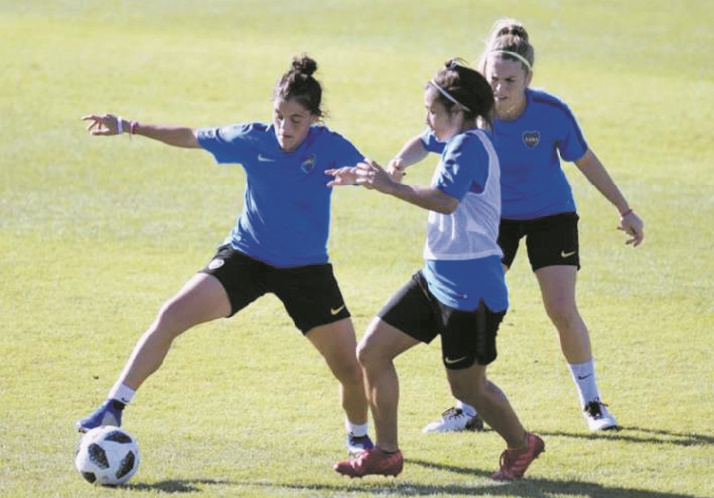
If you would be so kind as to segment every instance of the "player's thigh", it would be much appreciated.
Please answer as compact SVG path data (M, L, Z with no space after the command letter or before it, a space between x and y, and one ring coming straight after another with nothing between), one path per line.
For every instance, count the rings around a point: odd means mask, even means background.
M371 366L385 365L404 352L422 342L407 334L401 330L386 322L381 317L375 317L370 324L365 334L358 345L358 356L361 363L368 368Z
M359 367L356 354L356 337L352 322L350 318L345 318L334 322L314 327L305 334L305 336L324 358L332 372L339 378L349 374Z
M296 327L304 334L312 333L314 329L342 321L351 316L333 272L332 264L323 264L283 269L276 269L272 271L268 283L268 289L280 299Z
M197 273L183 286L181 290L162 307L159 316L159 322L166 327L178 332L185 330L195 325L227 316L231 313L231 306L226 292L220 281L211 275L203 273Z
M268 265L234 249L229 245L220 246L213 258L200 273L212 276L220 283L224 290L230 305L230 312L224 316L231 316L244 308L267 292L266 278L272 269Z
M446 368L447 378L453 393L458 398L460 393L478 394L486 389L487 383L486 372L487 366L475 363L468 368L455 370Z
M495 312L489 309L483 300L474 311L457 310L443 305L442 313L443 325L443 331L441 335L443 363L448 370L454 370L469 369L473 364L487 365L494 361L497 356L496 338L501 323L506 313L506 310Z
M501 219L499 227L498 244L504 254L501 261L505 270L511 267L516 256L520 241L523 236L523 223L518 220Z
M558 312L561 314L568 310L575 309L576 305L575 298L576 290L577 267L573 266L548 266L536 270L535 274L540 287L544 305L549 312Z

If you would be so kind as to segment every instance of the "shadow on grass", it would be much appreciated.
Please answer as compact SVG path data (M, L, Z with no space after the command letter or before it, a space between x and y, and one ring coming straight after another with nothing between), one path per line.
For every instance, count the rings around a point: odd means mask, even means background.
M122 488L138 491L157 491L168 494L191 493L202 491L197 485L225 485L243 488L263 488L262 494L269 493L271 488L283 490L291 489L297 492L306 492L313 491L321 495L326 494L343 496L376 493L382 496L430 496L434 495L467 496L517 496L521 497L566 496L576 495L591 498L697 498L697 495L681 494L622 487L612 487L586 482L531 478L509 483L498 483L490 481L491 472L470 468L445 465L417 459L407 459L405 464L420 466L428 469L467 475L489 480L486 484L464 485L438 485L416 484L404 480L372 476L354 482L362 485L355 486L351 484L339 485L311 484L262 483L205 479L183 480L171 480L148 484L128 484Z
M240 483L232 481L208 479L193 479L191 480L168 480L150 484L142 483L131 483L123 485L121 489L126 489L138 491L159 491L167 494L182 493L192 493L202 491L197 485L239 485Z
M541 435L581 439L588 439L593 440L605 438L636 443L646 443L669 444L679 446L710 445L714 444L714 437L707 435L691 433L684 433L638 427L632 427L624 426L616 431L607 431L591 433L541 432L537 432Z
M531 478L513 482L498 483L490 479L491 471L486 471L440 464L418 459L407 459L404 464L420 466L428 469L467 475L488 480L488 483L469 485L438 485L416 484L400 479L383 478L378 476L364 478L364 486L312 485L281 485L280 488L289 488L298 491L314 491L322 493L331 493L342 496L353 494L377 493L381 496L430 496L437 495L460 496L504 496L535 497L542 498L546 496L586 496L590 498L699 498L695 495L653 491L623 487L611 487L589 482Z
M511 496L532 497L576 495L592 498L696 498L697 495L677 494L626 487L610 487L595 483L580 481L531 478L509 483L497 483L490 480L491 471L440 464L420 459L407 459L404 463L433 470L471 476L487 480L485 484L463 485L439 485L415 484L400 478L396 479L376 477L368 477L361 481L352 481L361 485L348 484L342 485L270 483L262 483L212 479L168 480L151 484L131 483L122 488L139 491L157 491L168 494L192 493L201 491L200 485L225 485L243 488L261 488L269 492L270 488L281 489L290 489L300 492L314 491L320 494L337 494L343 496L353 494L377 493L381 496L428 496L438 494L457 496ZM679 446L714 445L714 437L700 434L684 433L637 427L623 427L618 431L592 433L540 432L545 436L561 437L579 439L609 439L640 443L674 444Z

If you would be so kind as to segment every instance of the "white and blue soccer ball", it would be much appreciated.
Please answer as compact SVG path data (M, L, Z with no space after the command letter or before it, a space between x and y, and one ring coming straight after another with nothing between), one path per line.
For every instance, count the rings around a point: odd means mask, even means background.
M79 444L75 459L75 466L82 476L90 483L105 486L118 486L127 482L137 471L140 460L139 448L135 438L122 428L111 426L104 426L89 430L84 434Z

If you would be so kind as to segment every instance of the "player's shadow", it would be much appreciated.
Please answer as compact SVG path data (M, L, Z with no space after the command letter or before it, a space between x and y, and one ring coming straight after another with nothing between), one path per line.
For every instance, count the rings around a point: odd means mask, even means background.
M404 464L421 466L428 469L467 475L485 479L486 483L470 485L436 485L418 484L399 478L386 480L381 476L364 478L360 486L314 485L280 485L281 489L289 488L301 492L315 491L343 496L351 494L362 494L372 492L381 496L517 496L525 498L541 498L545 496L586 496L590 498L699 498L695 495L653 491L628 487L612 487L600 484L580 481L532 478L506 483L498 483L490 479L491 472L477 469L444 465L417 459L406 459Z
M200 485L217 485L261 488L266 491L271 488L292 489L296 491L326 493L344 496L374 492L382 496L422 496L441 495L464 496L515 496L539 498L546 496L586 496L590 498L696 498L697 495L653 491L628 487L613 487L591 482L527 477L523 480L510 483L496 483L490 479L491 472L472 468L441 464L419 459L407 458L404 463L409 466L419 466L426 469L470 476L484 480L484 484L464 485L439 485L417 484L401 478L395 479L370 476L358 482L354 480L344 484L299 484L237 481L206 479L168 480L150 484L140 483L129 483L123 488L141 491L157 491L168 494L201 492ZM714 437L700 434L674 432L636 427L622 427L621 431L610 431L602 433L539 432L545 436L562 437L580 439L610 439L635 443L647 443L670 444L679 446L714 445Z
M647 443L668 444L678 446L714 445L714 436L692 433L684 433L638 427L623 426L618 431L609 431L585 433L549 432L538 432L539 435L581 439L597 440L604 439L611 439L635 443Z
M422 467L429 470L465 475L486 480L483 484L465 485L439 485L417 484L401 478L393 479L379 476L363 478L362 486L310 485L301 486L281 485L280 489L289 488L299 491L314 491L333 493L337 495L361 494L372 491L382 496L431 496L435 495L458 496L512 496L540 498L544 496L586 496L590 498L699 498L695 495L647 490L630 487L613 487L591 482L527 477L519 481L500 483L491 480L491 471L436 463L425 460L409 458L405 460L405 465Z

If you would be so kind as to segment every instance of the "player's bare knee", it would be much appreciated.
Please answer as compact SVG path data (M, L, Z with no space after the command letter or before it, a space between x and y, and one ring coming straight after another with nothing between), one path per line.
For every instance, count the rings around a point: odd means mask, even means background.
M159 333L167 336L175 337L179 335L193 324L186 324L185 314L185 310L177 300L172 299L166 302L160 309L154 323L155 333Z
M359 364L365 368L373 368L381 364L389 361L389 359L385 357L383 351L366 341L363 341L358 344L356 353Z
M576 327L581 321L578 311L572 306L571 306L554 303L546 306L546 311L553 324L560 330L568 330Z

